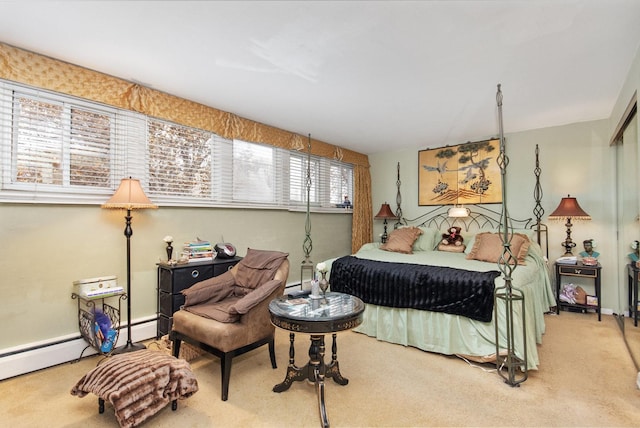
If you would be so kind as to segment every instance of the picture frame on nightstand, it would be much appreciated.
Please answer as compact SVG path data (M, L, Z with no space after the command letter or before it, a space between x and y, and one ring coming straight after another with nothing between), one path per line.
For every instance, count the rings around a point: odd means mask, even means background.
M589 306L598 306L598 299L596 296L588 295L586 297L586 304Z

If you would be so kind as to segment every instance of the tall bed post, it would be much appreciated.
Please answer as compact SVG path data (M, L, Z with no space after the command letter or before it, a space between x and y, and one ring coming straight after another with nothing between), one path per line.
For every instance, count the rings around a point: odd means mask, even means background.
M498 112L500 151L497 161L500 168L502 184L502 208L500 229L503 246L503 251L498 266L503 275L505 285L496 288L494 296L494 307L496 354L497 373L511 386L518 386L528 378L526 340L525 297L523 291L512 286L512 274L517 266L517 260L512 253L511 246L512 228L508 211L506 173L509 159L506 153L502 117L502 98L501 85L498 83L496 97ZM523 358L516 356L515 331L516 325L515 318L518 314L515 309L516 304L520 309L523 344ZM501 306L504 311L503 317L506 324L505 337L501 339L499 325L501 321ZM507 342L501 345L502 340Z
M535 153L535 165L534 172L536 180L534 191L535 206L534 207L533 212L536 219L535 230L538 244L542 246L542 235L545 234L545 245L546 257L548 260L548 235L547 226L540 221L544 214L544 210L541 204L543 194L542 187L540 182L541 170L539 156L540 153L538 144L536 144Z
M305 229L305 236L302 247L304 255L304 259L301 264L301 283L300 281L301 290L305 290L305 284L308 278L309 284L314 278L315 273L313 263L310 257L312 250L311 225L310 212L310 192L312 184L310 167L311 153L311 137L309 133L308 137L307 150L306 177L305 185L306 187L306 206Z
M398 161L397 166L397 179L396 184L397 188L396 203L397 207L395 213L397 219L394 225L394 229L396 229L402 225L403 215L401 207L402 200L401 193L400 167L400 163Z

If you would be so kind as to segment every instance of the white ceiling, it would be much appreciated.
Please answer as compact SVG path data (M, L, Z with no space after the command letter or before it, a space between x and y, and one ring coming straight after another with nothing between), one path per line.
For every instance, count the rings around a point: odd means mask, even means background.
M497 136L496 85L501 82L504 99L504 127L506 133L609 117L640 42L640 0L617 0L477 1L104 1L0 1L0 41L132 81L270 125L369 154L393 149L434 147Z

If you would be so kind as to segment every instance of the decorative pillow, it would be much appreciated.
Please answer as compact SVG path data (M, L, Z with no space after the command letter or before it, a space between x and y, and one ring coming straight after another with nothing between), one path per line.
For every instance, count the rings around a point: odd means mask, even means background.
M457 253L462 253L466 250L464 245L449 245L441 243L437 246L438 251L452 252Z
M436 228L418 227L422 232L415 241L413 245L413 251L433 251L436 247L438 240L439 232Z
M502 241L502 237L499 233L484 232L476 235L472 250L467 254L466 259L498 263L502 255L504 249ZM510 248L512 253L518 260L518 264L525 265L525 258L529 248L530 242L528 236L523 234L514 233L511 242Z
M492 229L482 228L469 235L465 234L464 232L462 233L464 238L465 238L466 246L465 253L468 254L472 249L475 242L476 235L486 232L496 232L496 229L490 228Z
M422 234L422 230L416 227L404 227L392 231L388 238L386 243L381 245L380 249L388 251L403 253L408 254L412 254L413 245L417 238Z
M513 229L512 231L513 233L517 233L525 235L530 239L528 240L534 240L536 233L535 229ZM496 232L501 232L499 231L503 228L499 228Z

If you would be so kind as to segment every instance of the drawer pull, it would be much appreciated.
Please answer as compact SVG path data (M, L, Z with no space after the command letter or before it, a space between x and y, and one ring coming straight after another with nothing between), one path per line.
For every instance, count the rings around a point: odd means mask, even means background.
M200 273L199 272L198 270L193 270L191 273L191 275L194 279L198 277Z
M581 272L581 270L579 269L575 269L575 273L578 274L582 273Z

